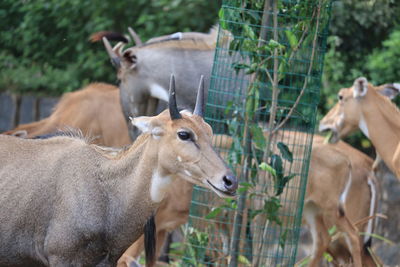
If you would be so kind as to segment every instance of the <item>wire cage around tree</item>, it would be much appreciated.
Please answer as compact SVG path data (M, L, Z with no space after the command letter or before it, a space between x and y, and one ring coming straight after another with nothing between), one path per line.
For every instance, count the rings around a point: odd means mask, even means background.
M185 230L186 237L182 266L293 266L295 262L309 162L317 109L331 4L330 0L253 0L249 1L225 0L219 13L219 32L206 109L206 120L211 124L214 131L214 145L236 173L240 183L237 198L222 199L204 188L196 187L193 194L189 223Z

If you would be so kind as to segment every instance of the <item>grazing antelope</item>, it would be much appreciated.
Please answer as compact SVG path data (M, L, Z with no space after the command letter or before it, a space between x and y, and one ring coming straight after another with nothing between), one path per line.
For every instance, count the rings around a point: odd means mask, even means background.
M359 129L369 138L376 149L377 153L383 160L393 173L400 179L400 116L399 109L389 100L400 92L400 84L387 84L377 87L369 84L366 78L362 77L355 80L352 87L341 89L338 94L338 102L320 122L319 128L320 132L330 130L333 134L333 142L344 137L358 129Z
M110 147L122 147L131 144L127 124L123 116L121 106L119 100L119 92L118 88L112 85L103 83L93 83L80 90L64 94L50 116L40 121L21 125L12 130L2 133L4 134L21 136L29 138L35 137L40 135L52 133L59 130L63 130L73 128L78 129L82 132L84 136L90 136L94 138L93 143Z
M137 117L131 122L144 132L128 150L112 156L98 146L89 144L81 139L63 136L40 140L23 139L0 134L0 222L0 265L5 266L39 265L62 266L113 266L129 245L141 235L146 221L158 207L171 183L174 179L182 179L209 188L221 197L230 197L234 195L238 184L237 180L217 153L213 150L211 145L212 129L202 118L203 110L203 93L200 89L193 115L188 112L179 113L175 98L175 84L172 76L170 86L169 109L154 117Z

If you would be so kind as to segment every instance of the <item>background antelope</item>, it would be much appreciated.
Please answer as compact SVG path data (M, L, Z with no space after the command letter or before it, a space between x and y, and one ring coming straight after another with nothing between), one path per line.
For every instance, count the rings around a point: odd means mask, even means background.
M122 147L131 144L126 121L123 116L121 106L119 100L119 89L113 85L102 83L93 83L80 90L64 94L49 117L37 122L20 125L14 129L3 133L3 134L14 135L30 138L41 135L48 134L61 130L78 129L86 136L91 138L93 143L110 147Z
M183 179L209 188L222 197L232 196L237 188L237 181L225 164L211 147L211 127L201 118L203 105L201 92L193 115L187 112L179 113L175 101L174 82L171 78L170 109L155 117L145 117L135 118L132 122L145 133L127 150L112 157L99 146L87 144L84 140L65 136L41 140L22 139L4 135L0 136L2 164L0 170L2 196L0 208L1 219L0 230L0 264L7 265L43 264L48 265L95 265L112 266L128 246L142 234L144 224L162 200L168 187L174 179Z
M324 252L331 251L336 261L353 262L354 266L374 266L371 256L363 251L362 247L369 246L368 238L364 240L358 234L359 228L369 233L373 231L373 221L359 225L357 230L354 224L358 221L372 215L376 212L376 201L377 201L374 175L371 171L372 160L345 143L335 145L323 144L323 138L315 135L311 158L304 204L303 219L307 224L312 236L312 250L310 256L311 260L308 266L319 266ZM344 233L345 239L340 241L341 245L349 252L346 257L336 253L331 244L331 237L328 231L334 224L340 232ZM253 222L253 231L254 245L259 240L266 220L262 215L255 218ZM299 140L307 140L298 133L282 132L277 134L277 140L284 140L283 142L288 143L295 138ZM288 198L283 205L282 210L290 209L290 198L297 196L290 191L298 185L291 181L282 195ZM301 149L293 152L299 154L293 158L299 158L302 154ZM347 157L344 151L353 157ZM257 245L253 249L258 249Z
M396 176L400 180L400 114L398 108L389 100L399 93L400 88L400 84L387 84L377 87L369 84L366 78L362 77L355 80L353 86L349 88L344 88L339 91L338 96L339 101L320 122L319 131L325 131L329 130L333 132L333 141L344 137L358 129L359 129L369 138L376 149L377 153Z
M193 40L193 34L190 35L191 38L172 38L168 36L152 39L146 43L125 49L121 42L112 49L106 37L102 38L107 51L114 65L118 71L117 77L120 81L121 101L123 112L126 118L144 115L155 115L159 100L166 102L168 101L168 89L169 74L174 73L181 78L177 82L177 86L178 90L177 99L180 108L192 110L195 103L195 95L196 89L193 82L198 80L204 74L207 91L208 89L217 36L215 28L208 34L194 33L196 38ZM135 128L130 128L130 135L133 140L137 135Z

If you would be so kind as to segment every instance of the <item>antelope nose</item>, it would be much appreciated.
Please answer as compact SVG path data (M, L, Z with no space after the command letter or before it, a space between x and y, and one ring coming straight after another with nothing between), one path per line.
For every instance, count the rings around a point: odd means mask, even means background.
M231 192L235 192L238 186L238 182L236 177L235 176L231 174L228 174L223 177L224 187L225 187L227 191Z

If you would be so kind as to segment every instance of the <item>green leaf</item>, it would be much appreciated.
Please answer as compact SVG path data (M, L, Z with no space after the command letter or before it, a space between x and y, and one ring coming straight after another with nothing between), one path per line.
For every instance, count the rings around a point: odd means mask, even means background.
M226 107L224 111L225 115L228 115L229 113L232 109L233 105L233 101L228 101Z
M266 171L272 175L274 177L276 177L276 172L274 168L268 164L264 162L262 162L259 166L261 170Z
M324 252L323 256L327 262L332 262L333 261L333 257L327 252Z
M246 192L250 189L254 187L254 185L250 183L246 182L243 182L239 184L239 188L237 189L238 193L244 193Z
M276 174L277 178L283 178L283 164L282 159L279 155L275 154L274 153L271 157L271 159L270 164L272 168L276 171Z
M287 160L291 163L293 162L293 157L292 153L289 149L287 145L282 142L278 142L277 145L278 149L279 149L281 154L283 158Z
M393 246L394 245L396 244L392 241L382 236L377 234L371 233L360 232L359 234L362 235L366 236L370 236L374 238L378 239L385 242L386 243Z
M264 211L262 211L266 214L267 218L269 221L277 223L279 225L283 224L282 223L279 217L279 215L278 213L281 206L279 198L273 197L264 201Z
M279 240L279 244L282 249L284 249L287 237L288 229L287 229L280 235Z
M242 182L238 185L242 186L251 187L255 186L253 184L246 182Z
M234 63L233 62L232 67L236 72L237 75L238 73L241 69L250 69L250 66L248 64L240 63Z
M337 232L337 228L335 225L333 226L329 229L328 230L329 235L332 236Z
M257 215L262 213L263 211L263 209L259 209L255 210L250 209L249 212L249 216L252 221Z
M222 208L220 207L215 207L217 208L213 208L205 217L205 219L213 219L217 217L219 215L222 210Z
M327 144L330 143L331 140L333 136L333 131L328 131L328 133L324 139L323 144Z
M219 23L222 28L222 29L227 30L227 24L225 20L225 15L224 8L221 8L219 11L218 15L219 17Z
M275 186L276 192L276 196L279 196L283 191L287 183L296 176L296 174L292 174L287 176L286 176L281 179L278 178L276 183Z
M259 149L264 149L266 145L266 142L264 134L262 128L257 125L258 124L253 124L250 128L251 136L252 134L252 139L255 143L256 147Z
M251 264L249 260L244 256L243 255L239 255L238 258L238 262L247 266L251 266Z
M268 43L268 45L270 48L271 49L279 48L278 49L284 48L284 46L278 42L272 39L270 39Z
M246 37L250 39L257 39L256 35L253 30L249 25L245 24L244 23L243 28L245 36L243 37Z
M292 31L286 30L285 33L291 47L293 49L298 45L298 41L296 36Z
M248 188L246 187L240 187L237 189L237 193L241 194L247 192L248 190Z

